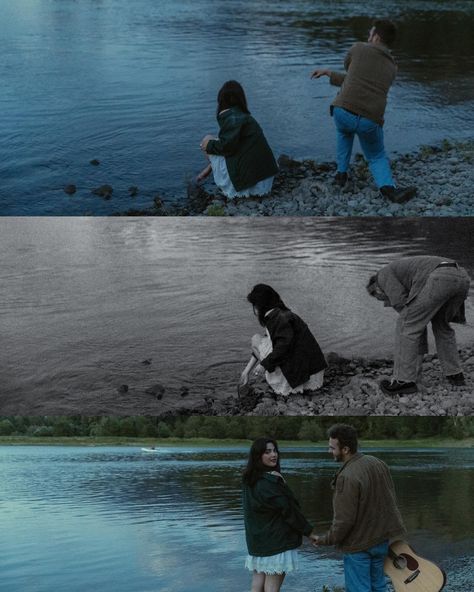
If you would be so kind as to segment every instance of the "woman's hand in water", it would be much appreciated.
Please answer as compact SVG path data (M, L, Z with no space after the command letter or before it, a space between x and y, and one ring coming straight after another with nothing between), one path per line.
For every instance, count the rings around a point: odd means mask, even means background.
M311 75L311 79L319 78L323 76L329 76L331 75L331 71L327 69L317 69L313 71Z
M249 380L249 373L245 370L244 370L241 375L239 382L240 387L241 386L244 386L248 384Z

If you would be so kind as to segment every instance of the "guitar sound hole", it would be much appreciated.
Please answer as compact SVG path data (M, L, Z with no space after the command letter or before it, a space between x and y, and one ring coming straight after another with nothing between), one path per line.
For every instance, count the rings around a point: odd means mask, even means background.
M414 571L418 569L419 565L415 558L405 553L401 553L400 555L405 559L407 563L407 567L410 571Z

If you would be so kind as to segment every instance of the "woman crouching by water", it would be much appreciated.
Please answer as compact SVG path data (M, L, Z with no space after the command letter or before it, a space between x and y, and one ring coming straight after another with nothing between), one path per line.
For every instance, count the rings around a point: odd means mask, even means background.
M271 286L264 284L256 284L247 297L261 325L266 331L266 336L254 335L252 339L252 355L241 376L240 386L248 385L250 373L258 363L266 370L265 377L267 382L276 393L286 396L290 394L316 390L323 385L324 375L324 370L327 366L324 356L316 340L306 324L301 318L286 307L279 295Z
M248 109L246 97L242 86L237 82L232 80L225 83L219 91L217 99L217 119L220 129L218 139L208 134L203 138L200 145L201 149L206 153L210 163L197 177L197 181L201 181L213 172L214 180L216 184L228 198L241 197L247 197L251 195L265 195L271 191L274 176L278 171L278 166L261 128Z
M259 438L252 444L249 454L247 466L243 474L243 503L246 539L248 550L245 566L253 573L251 592L279 592L286 574L297 569L298 565L297 548L302 544L302 535L310 536L313 528L303 515L297 500L280 473L279 452L277 442L269 438Z

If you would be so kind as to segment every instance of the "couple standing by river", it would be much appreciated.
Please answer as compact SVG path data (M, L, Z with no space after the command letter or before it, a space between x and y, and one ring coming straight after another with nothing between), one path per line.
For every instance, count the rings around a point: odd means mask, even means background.
M370 30L367 42L354 44L346 56L344 63L346 73L333 72L327 69L316 69L312 74L312 78L329 77L331 84L342 88L330 107L337 133L337 171L334 182L342 188L347 184L354 137L357 135L374 180L382 197L396 203L404 203L416 195L416 187L396 187L384 146L383 132L384 116L389 90L396 76L397 66L389 48L394 43L396 35L396 26L390 20L375 20ZM220 88L217 99L217 118L220 130L218 138L207 134L202 140L200 146L210 163L197 177L197 181L202 181L212 172L216 184L228 198L264 195L271 191L274 177L278 171L277 163L260 126L250 114L244 90L237 81L228 81Z
M394 260L369 278L366 288L369 295L383 302L384 306L394 308L398 314L395 334L393 378L380 381L381 392L388 395L402 395L418 393L423 357L428 352L427 325L431 323L439 360L446 379L452 386L464 386L465 379L460 363L455 333L450 323L466 323L464 303L469 293L470 279L466 271L450 258L420 255ZM252 355L240 378L240 388L248 388L251 372L263 368L267 382L274 392L283 396L317 390L323 385L326 360L317 341L306 323L286 306L278 293L268 284L256 284L247 297L260 324L265 330L265 336L255 334L251 340Z
M337 424L328 429L329 451L335 461L342 464L332 482L333 520L330 529L324 534L317 534L315 528L304 516L298 502L281 473L280 455L277 442L270 438L259 438L252 445L243 478L243 503L246 539L248 554L245 565L252 573L252 592L279 592L286 575L299 567L297 549L302 543L302 537L307 536L315 547L334 545L344 553L345 592L387 592L384 570L384 561L389 549L389 541L405 536L405 529L397 505L395 492L389 469L382 460L359 452L357 432L351 425Z

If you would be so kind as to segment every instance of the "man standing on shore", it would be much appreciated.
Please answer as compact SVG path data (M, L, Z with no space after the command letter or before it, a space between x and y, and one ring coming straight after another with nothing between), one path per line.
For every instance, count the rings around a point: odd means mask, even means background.
M393 261L371 277L367 285L367 290L370 295L384 302L385 306L394 308L399 314L396 327L393 380L382 380L380 387L385 394L408 394L418 392L417 383L421 371L423 356L428 351L427 334L427 325L431 322L439 360L447 380L456 387L466 384L461 367L454 329L450 326L450 322L465 323L464 302L467 298L470 285L470 278L466 271L451 259L434 256L412 256Z
M354 44L345 57L344 65L347 73L334 72L327 69L316 69L312 74L311 78L329 77L331 85L342 87L331 106L331 113L334 117L337 133L337 166L336 183L342 187L347 181L354 137L357 136L373 177L381 194L395 203L404 203L416 195L416 187L396 188L393 180L389 162L385 152L383 134L384 116L388 92L397 74L397 66L388 47L395 41L396 27L390 20L376 20L370 30L367 43L359 42Z
M336 462L343 463L333 479L333 505L334 513L332 525L327 534L320 536L311 536L314 545L335 545L344 552L345 592L386 592L386 581L384 573L384 561L388 551L389 539L405 535L405 529L397 506L395 491L388 467L384 462L374 457L358 452L357 432L352 426L344 424L335 424L328 430L329 442L329 451Z

